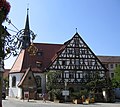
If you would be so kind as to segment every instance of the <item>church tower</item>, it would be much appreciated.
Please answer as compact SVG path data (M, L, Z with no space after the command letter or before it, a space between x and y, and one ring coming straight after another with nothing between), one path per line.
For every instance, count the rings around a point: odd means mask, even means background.
M27 13L26 22L25 26L24 33L22 40L23 40L22 45L22 49L25 49L30 46L31 42L30 41L30 33L29 20L29 14L28 16L29 9L27 7Z

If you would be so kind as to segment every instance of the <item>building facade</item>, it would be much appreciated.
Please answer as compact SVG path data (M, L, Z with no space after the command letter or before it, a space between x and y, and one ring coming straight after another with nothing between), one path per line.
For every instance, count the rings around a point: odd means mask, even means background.
M34 98L35 98L36 93L45 93L46 91L46 72L59 72L59 74L56 78L56 82L55 80L56 86L61 86L61 88L63 88L65 83L67 83L67 86L69 90L71 90L75 91L76 89L80 90L86 88L86 84L92 81L95 81L96 79L100 81L106 81L107 78L109 78L109 72L111 77L115 74L111 74L114 72L114 67L119 64L120 60L118 57L118 63L115 59L113 62L113 59L109 60L109 59L113 57L98 56L98 58L81 37L78 32L75 33L71 39L67 41L63 44L56 44L40 43L36 43L32 44L33 48L36 48L37 50L36 54L32 55L30 54L30 50L26 47L31 44L30 43L30 34L28 14L27 15L26 23L25 27L25 31L23 39L22 49L18 56L9 73L9 97L14 97L19 98L21 99L26 98L26 93L29 93L29 98L33 99ZM107 85L107 83L105 83L99 86L98 84L99 91ZM114 63L116 65L111 65Z
M104 65L109 71L109 77L112 78L113 78L115 74L115 70L117 66L120 66L120 56L97 56Z

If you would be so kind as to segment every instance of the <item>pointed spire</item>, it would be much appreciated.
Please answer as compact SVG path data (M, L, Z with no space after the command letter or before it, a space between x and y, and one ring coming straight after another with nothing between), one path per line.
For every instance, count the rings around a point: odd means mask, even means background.
M26 36L30 36L30 32L29 21L29 17L28 12L29 14L29 8L27 8L27 13L26 22L24 34Z
M30 32L29 21L29 17L28 12L29 14L29 8L27 8L27 14L25 27L24 31L23 42L22 49L23 49L27 48L30 44Z

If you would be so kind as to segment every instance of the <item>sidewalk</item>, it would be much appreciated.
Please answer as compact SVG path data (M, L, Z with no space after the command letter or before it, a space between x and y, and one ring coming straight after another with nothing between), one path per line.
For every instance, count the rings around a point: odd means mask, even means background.
M63 106L67 107L71 106L74 107L79 107L77 106L81 107L85 107L83 106L88 107L120 107L120 102L112 103L94 103L86 105L82 104L73 104L72 102L60 103L50 101L46 100L46 102L43 102L43 100L29 100L30 101L28 102L28 100L21 100L16 98L11 98L7 97L6 99L14 101L14 100L18 102L22 102L27 103L33 103L45 105L57 106L57 105L61 107L61 106L65 107Z

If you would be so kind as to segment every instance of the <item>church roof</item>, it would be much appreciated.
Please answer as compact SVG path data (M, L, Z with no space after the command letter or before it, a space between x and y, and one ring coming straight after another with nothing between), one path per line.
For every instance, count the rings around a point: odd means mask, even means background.
M63 45L61 44L55 44L39 43L35 43L33 44L37 47L38 51L36 55L32 56L30 56L27 50L27 49L22 50L18 56L10 71L10 73L17 73L15 72L19 73L21 72L23 73L29 68L27 67L31 67L31 70L34 72L39 72L39 73L44 71L50 63L55 54ZM37 63L38 61L41 65L41 67L37 65Z

